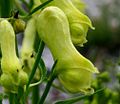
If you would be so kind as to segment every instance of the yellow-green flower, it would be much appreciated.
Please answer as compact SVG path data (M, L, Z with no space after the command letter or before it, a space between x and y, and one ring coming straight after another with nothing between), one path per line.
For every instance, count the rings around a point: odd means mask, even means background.
M21 49L21 55L22 61L24 65L24 69L27 73L28 75L30 74L35 61L35 57L34 53L35 53L34 47L35 39L37 33L36 28L36 21L37 15L41 12L39 11L37 12L34 13L36 14L33 14L31 19L29 20L28 20L26 28L24 34L24 36ZM33 9L39 5L41 4L40 0L34 0L32 9ZM35 80L39 80L40 78L40 71L38 70L37 69L34 77Z
M2 56L1 62L1 66L2 74L0 80L0 84L6 89L11 92L16 93L17 93L18 87L18 86L25 87L26 82L27 84L28 77L26 73L22 70L22 65L16 54L15 47L15 34L13 28L10 23L6 20L2 20L0 23L0 41Z
M73 44L76 45L83 46L83 44L87 42L86 38L89 27L93 29L95 28L93 27L90 19L76 8L73 4L71 0L54 0L47 6L55 6L59 8L64 12L68 19L70 28L71 36ZM44 1L46 0L41 0Z
M56 7L51 6L44 9L38 17L37 20L36 24L37 26L37 30L40 37L46 44L49 48L53 56L54 60L58 60L57 64L55 68L55 69L58 74L58 78L65 88L69 91L73 93L80 92L91 93L91 91L93 92L92 88L90 86L93 72L94 73L98 73L98 71L96 67L87 59L80 54L76 49L73 44L71 40L69 27L69 23L66 16L62 10Z

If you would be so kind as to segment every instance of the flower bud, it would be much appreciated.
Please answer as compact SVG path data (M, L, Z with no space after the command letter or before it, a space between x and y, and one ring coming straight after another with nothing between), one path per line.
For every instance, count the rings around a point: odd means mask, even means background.
M25 22L24 21L20 19L16 19L13 25L13 26L15 33L23 32L25 29Z
M53 0L49 5L55 6L59 8L64 12L68 19L70 27L71 36L73 44L76 45L83 46L83 44L87 42L86 37L89 27L93 29L95 28L93 27L91 22L89 18L77 9L73 4L71 0Z
M15 33L19 33L24 31L25 29L26 24L25 23L22 19L14 19L10 20L10 22L12 25L14 29Z
M98 73L97 67L96 69L91 62L80 54L79 53L76 49L72 43L70 35L69 24L66 16L62 10L56 7L51 6L44 9L38 17L37 20L36 24L38 33L40 37L46 44L49 48L53 56L54 60L58 60L57 64L55 68L56 71L58 75L58 78L65 88L69 91L73 93L81 92L88 93L93 93L93 89L90 86L93 72L94 73Z
M22 70L22 65L16 54L15 47L15 34L13 28L10 23L6 20L4 20L0 22L0 42L2 55L1 64L2 74L0 80L0 84L6 89L11 92L16 93L17 93L18 87L20 86L24 87L24 86L27 82L28 78L26 73Z

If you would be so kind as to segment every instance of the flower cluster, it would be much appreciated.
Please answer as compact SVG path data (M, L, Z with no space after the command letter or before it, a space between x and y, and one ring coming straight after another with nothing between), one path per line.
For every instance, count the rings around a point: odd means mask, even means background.
M20 60L17 56L16 54L15 45L15 35L14 31L17 33L23 31L25 27L25 26L24 22L19 19L16 20L12 22L12 26L6 19L0 19L0 43L2 55L1 64L2 74L0 80L0 84L7 90L14 93L17 93L18 87L20 86L24 88L27 82L29 74L31 73L32 66L34 65L35 59L34 54L33 56L35 37L35 36L37 32L39 36L42 41L47 45L51 52L53 56L54 60L58 60L56 65L55 68L55 72L58 78L61 83L69 92L73 93L82 92L86 94L90 94L94 92L94 90L91 86L92 75L95 73L99 73L96 67L86 58L79 53L75 47L75 45L82 46L83 46L83 44L87 42L86 37L89 27L93 29L94 29L90 20L87 16L83 14L84 8L84 4L80 2L77 0L53 0L50 4L46 6L46 8L41 11L36 12L28 22L24 33L24 37L21 51L21 55L22 63ZM35 0L33 8L45 1L46 0L41 0L41 3L39 0ZM38 80L39 78L40 80L40 72L36 72L35 76L34 78ZM24 70L23 72L23 67L22 66L24 63ZM25 70L27 73L26 75L25 71L24 73Z

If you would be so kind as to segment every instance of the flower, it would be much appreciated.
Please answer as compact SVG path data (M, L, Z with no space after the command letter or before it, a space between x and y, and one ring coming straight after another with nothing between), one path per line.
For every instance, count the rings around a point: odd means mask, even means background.
M49 48L53 56L54 60L58 60L57 64L55 68L56 72L57 72L59 81L60 81L67 90L73 93L80 92L89 93L93 92L92 88L90 87L90 83L92 78L92 74L94 73L98 73L98 71L96 67L87 59L80 54L76 49L73 44L71 40L68 20L66 16L62 10L56 7L52 6L45 8L38 17L37 20L37 30L40 37L46 44Z
M40 10L36 12L31 16L33 17L29 19L27 23L26 28L24 32L24 36L21 49L21 55L22 61L24 65L24 69L27 74L30 75L30 74L32 70L32 68L35 62L35 54L34 56L35 51L34 47L35 45L37 32L36 29L36 25L35 27L36 23L36 20L37 16L40 12ZM37 6L41 4L40 0L35 0L33 1L33 5L32 9L36 8ZM40 70L36 70L36 72L34 78L35 81L40 79Z
M21 55L22 61L24 65L24 71L29 75L30 75L32 68L34 64L35 60L34 52L35 52L34 48L35 38L37 33L36 30L35 23L35 19L33 16L27 23L26 30L25 28L24 36L21 49ZM40 72L41 71L37 70L34 78L35 80L39 80L40 78Z
M1 50L2 54L1 65L2 74L0 80L0 84L6 89L11 92L16 93L17 93L18 87L20 86L24 88L26 83L27 83L28 77L26 73L22 70L22 65L19 59L16 54L15 47L15 34L13 28L10 23L6 20L2 20L0 23L0 38L1 36L0 40Z
M83 44L87 42L86 38L89 27L93 29L95 28L93 27L90 19L75 7L75 5L74 5L76 1L73 2L73 0L72 1L70 0L55 0L51 2L48 6L55 6L61 9L65 14L67 16L70 28L71 36L73 44L79 46L83 46Z

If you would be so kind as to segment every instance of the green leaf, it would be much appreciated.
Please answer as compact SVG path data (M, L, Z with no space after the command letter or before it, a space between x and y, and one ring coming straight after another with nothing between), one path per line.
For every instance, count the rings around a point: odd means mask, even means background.
M38 100L38 104L44 104L44 102L46 98L51 87L53 82L56 77L56 75L55 70L54 70L57 63L57 60L56 60L53 65L51 71L50 76L49 76L47 84L45 89L39 101Z
M43 41L41 41L39 47L35 61L34 65L33 65L31 73L29 77L29 80L26 87L26 91L27 91L31 82L33 78L39 63L39 61L41 57L43 50L45 45Z
M31 15L37 11L41 9L52 1L54 0L49 0L47 1L33 9L28 15L30 16Z
M65 100L61 100L54 103L55 104L73 104L81 100L89 97L95 94L99 93L105 89L103 88L104 89L97 90L97 91L90 95L82 95L78 97L72 98Z
M47 73L47 70L44 62L43 59L40 59L39 66L41 73L41 78L42 82L46 77Z
M36 86L43 82L45 79L47 74L47 70L44 62L43 59L40 59L40 61L38 67L40 71L41 75L40 73L40 80L38 82L30 84L30 87Z
M19 99L23 96L24 92L24 90L20 85L18 88L18 99Z
M30 0L29 5L30 10L33 6L34 2L33 1L35 0Z

